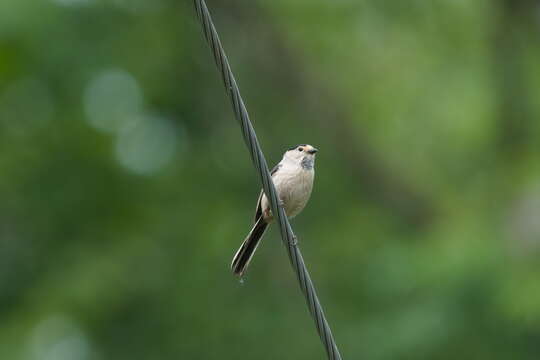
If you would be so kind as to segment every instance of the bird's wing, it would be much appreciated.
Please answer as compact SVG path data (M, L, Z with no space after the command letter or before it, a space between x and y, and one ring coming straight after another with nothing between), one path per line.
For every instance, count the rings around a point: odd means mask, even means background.
M257 222L260 217L261 217L262 213L262 209L261 205L262 197L264 193L264 190L261 190L260 194L257 201L256 211L255 213L254 222ZM279 163L270 171L271 176L273 177L274 175L282 165L283 164Z

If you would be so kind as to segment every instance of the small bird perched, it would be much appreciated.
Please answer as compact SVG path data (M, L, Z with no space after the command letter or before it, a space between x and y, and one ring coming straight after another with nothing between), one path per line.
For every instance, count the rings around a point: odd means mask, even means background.
M281 161L272 169L271 174L281 205L289 219L297 215L302 211L310 197L313 185L314 175L314 167L315 155L318 150L312 146L307 144L300 144L289 149L285 153ZM241 277L244 273L260 241L268 226L273 220L273 216L271 212L270 204L263 190L261 190L257 203L253 227L236 253L231 264L231 268L234 274Z

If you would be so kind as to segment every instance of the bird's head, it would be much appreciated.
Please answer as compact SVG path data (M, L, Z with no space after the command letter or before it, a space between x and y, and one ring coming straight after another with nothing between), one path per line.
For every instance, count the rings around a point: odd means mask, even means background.
M314 164L315 157L318 150L314 147L308 144L301 144L290 148L284 155L284 158L290 161L301 164L303 168L308 169L312 169Z

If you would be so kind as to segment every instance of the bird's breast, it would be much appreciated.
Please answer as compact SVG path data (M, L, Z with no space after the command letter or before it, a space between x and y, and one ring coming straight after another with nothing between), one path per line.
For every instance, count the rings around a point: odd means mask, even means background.
M279 195L283 203L285 211L289 217L295 217L305 206L310 197L313 185L314 171L300 168L294 169L285 169L274 181Z

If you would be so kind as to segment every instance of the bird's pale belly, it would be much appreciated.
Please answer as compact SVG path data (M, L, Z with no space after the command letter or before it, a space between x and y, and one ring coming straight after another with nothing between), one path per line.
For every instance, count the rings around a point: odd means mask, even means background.
M281 198L283 202L284 209L288 217L293 217L299 214L303 209L307 203L310 196L311 190L311 186L307 184L300 184L300 186L296 186L286 187L280 192Z
M275 181L276 189L283 204L284 209L288 217L292 218L300 213L306 205L310 197L313 185L313 171L303 171L303 170L296 173L281 177L277 183ZM265 195L263 197L261 207L269 210L269 204ZM271 218L273 216L269 214Z

